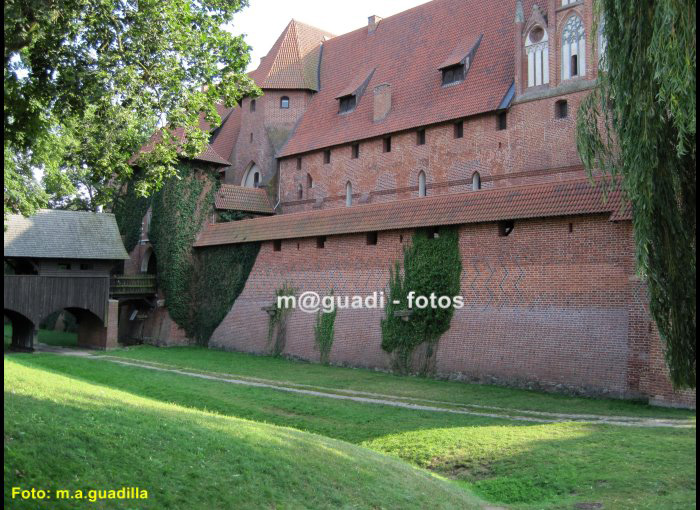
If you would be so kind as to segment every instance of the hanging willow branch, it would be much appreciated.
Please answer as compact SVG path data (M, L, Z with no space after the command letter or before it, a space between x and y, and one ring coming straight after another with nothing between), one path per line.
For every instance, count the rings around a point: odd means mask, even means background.
M673 384L677 387L696 387L696 286L695 190L696 182L696 98L695 0L659 0L640 2L624 0L595 0L596 22L593 35L600 29L606 42L605 60L601 64L597 87L582 103L578 116L577 141L579 153L588 171L599 170L608 175L623 177L624 191L632 207L638 271L648 284L651 312L665 345L665 354Z

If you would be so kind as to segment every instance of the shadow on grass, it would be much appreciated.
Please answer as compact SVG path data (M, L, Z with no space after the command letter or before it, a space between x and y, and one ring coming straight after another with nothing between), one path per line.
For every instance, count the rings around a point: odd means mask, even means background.
M571 508L576 502L603 502L606 508L692 508L695 494L695 431L620 427L576 423L536 424L419 411L283 393L274 390L244 387L88 360L47 355L13 355L11 360L21 365L101 386L107 391L114 389L150 399L160 405L171 402L185 407L222 413L221 420L229 420L231 416L291 427L362 445L400 458L457 480L489 501L525 508ZM171 432L164 413L153 424L157 438L137 436L130 420L113 432L131 437L131 447L147 453L151 441L165 440ZM65 397L76 411L92 413L92 408L110 406L109 401L98 395L75 398L71 393ZM117 424L126 414L127 402L111 409ZM200 433L181 438L189 448L199 448ZM266 447L284 448L287 440L282 433ZM329 460L338 456L337 446L326 446ZM89 424L85 433L89 442L89 425L97 423L83 418L81 422Z
M417 470L406 464L359 447L320 437L223 416L202 413L146 399L139 399L44 372L25 370L5 392L5 506L16 508L76 508L76 502L38 501L17 502L11 500L11 486L79 490L137 487L149 491L149 500L108 502L110 508L212 508L379 508L479 508L470 494L454 485ZM33 395L31 377L44 378Z
M490 425L527 426L532 424L526 422L406 409L388 406L294 394L266 388L259 388L188 377L176 374L85 359L39 354L27 355L18 353L11 356L12 361L28 367L32 367L156 400L256 421L291 427L358 444L390 434L436 428Z

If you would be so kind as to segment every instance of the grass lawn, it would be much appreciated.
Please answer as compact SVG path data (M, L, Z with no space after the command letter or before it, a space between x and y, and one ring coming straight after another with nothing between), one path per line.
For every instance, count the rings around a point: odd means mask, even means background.
M5 359L5 508L76 508L76 501L35 501L18 504L10 499L11 486L80 490L132 487L147 489L149 500L109 502L109 508L286 508L467 508L480 508L478 500L456 485L390 457L348 443L294 430L168 403L27 366ZM83 502L82 507L95 507L94 503Z
M516 509L571 509L575 503L600 502L607 509L686 509L695 507L695 430L564 423L541 424L407 409L286 393L270 389L241 386L93 360L44 354L6 356L6 438L5 491L13 485L72 484L76 486L134 485L154 491L161 508L220 508L220 497L229 502L247 501L251 508L323 508L322 499L338 493L332 508L412 508L451 507L470 508L473 493L490 503ZM401 377L364 370L345 369L194 348L161 349L142 347L110 352L115 355L222 372L302 383L444 399L562 411L609 413L646 416L692 417L689 411L659 409L624 402L577 399L483 386ZM341 474L355 462L381 469L389 460L377 452L397 458L387 471L396 470L397 476L359 479ZM246 484L231 484L228 468L237 474L239 457L220 453L243 448L246 458L257 453L247 465ZM344 467L339 470L332 455L316 463L315 452L331 449L327 438L342 440ZM293 436L310 439L282 451L276 434L293 434L272 424L318 434ZM448 484L407 467L404 461L455 481ZM72 457L74 451L83 452L68 466L34 459ZM414 492L434 495L446 491L425 506ZM258 439L249 443L238 433L239 427ZM405 485L414 487L405 501L395 499L407 493ZM362 473L380 473L367 467L357 468ZM404 473L416 473L420 483ZM247 431L263 427L266 433ZM225 507L246 507L233 502Z

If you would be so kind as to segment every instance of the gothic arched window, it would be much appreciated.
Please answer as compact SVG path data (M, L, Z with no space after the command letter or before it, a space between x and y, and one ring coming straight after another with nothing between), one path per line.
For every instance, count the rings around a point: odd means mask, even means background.
M419 197L425 197L426 195L426 177L425 172L421 171L419 174L418 178L419 184Z
M529 32L526 40L525 47L528 63L528 87L541 85L549 83L549 63L548 36L546 31L540 26L536 24Z
M480 175L478 172L474 172L472 176L472 191L476 191L481 189L481 182Z
M352 204L352 184L348 181L346 184L346 206L351 206Z
M580 16L574 15L569 18L564 27L562 34L562 79L564 80L579 76L584 76L586 67L585 58L585 31Z

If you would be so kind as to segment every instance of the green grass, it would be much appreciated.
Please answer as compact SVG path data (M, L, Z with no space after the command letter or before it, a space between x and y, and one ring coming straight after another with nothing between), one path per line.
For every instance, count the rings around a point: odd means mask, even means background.
M610 509L682 509L695 508L695 429L642 428L574 423L535 424L498 419L412 410L286 393L270 389L241 386L93 360L44 354L12 355L10 369L40 374L41 378L70 378L71 384L60 401L52 397L50 407L71 406L73 387L90 386L107 395L117 392L124 397L106 407L114 411L104 423L71 411L61 429L70 429L67 423L85 424L84 438L99 451L108 449L100 438L93 440L89 430L127 436L123 447L130 462L122 464L112 455L91 457L91 470L83 471L83 484L92 479L92 470L109 470L112 481L133 480L133 471L143 475L146 482L159 486L152 472L163 467L135 457L135 452L150 455L149 445L154 438L136 425L156 426L142 416L142 408L170 404L168 418L196 411L260 424L285 426L339 440L395 457L457 481L452 487L461 487L492 503L516 509L570 509L577 502L600 502ZM668 411L623 402L576 399L503 389L413 378L399 378L386 374L298 363L283 360L196 349L139 348L120 351L115 354L203 369L329 386L335 380L338 386L391 393L405 385L404 391L419 394L424 398L479 399L489 403L523 403L556 412L564 408L590 412L594 410L649 416L671 414L677 417L694 415L688 411ZM46 399L36 406L15 411L11 430L24 431L26 427L44 429L48 424L32 425ZM161 446L164 457L168 448L191 450L207 447L198 436L168 435L173 441ZM39 455L41 448L28 439L41 431L32 431L13 453L21 466ZM48 432L41 443L56 452L71 451L71 444ZM55 473L59 469L49 462L35 483L65 479ZM404 504L392 502L389 488L385 498L381 490L375 502L387 508L410 508ZM282 479L273 479L269 490L281 499L288 492ZM296 463L304 463L305 451L290 459L289 471L294 473ZM276 508L317 507L316 503L287 503ZM320 468L319 481L329 476L333 468ZM276 451L276 447L263 441L258 448ZM355 508L376 508L363 499ZM311 484L300 492L323 490ZM352 503L341 487L342 502ZM426 509L449 500L434 500ZM45 412L45 416L58 416L59 410ZM178 487L182 482L182 473L177 473ZM258 507L263 507L271 500L261 500ZM95 405L105 399L93 397ZM34 391L29 383L25 392ZM202 468L207 483L212 483ZM309 467L310 478L315 467Z
M50 345L58 346L73 347L77 346L77 334L75 333L40 329L39 331L38 338L39 342ZM4 346L6 347L10 345L12 336L11 324L4 324Z
M124 485L148 490L149 500L110 502L109 508L251 508L373 508L450 508L459 509L480 508L478 500L457 486L391 457L343 442L311 434L168 403L38 369L5 359L5 508L77 508L73 501L11 501L11 488L16 486L54 490L118 489ZM96 505L83 502L82 508Z
M687 410L652 407L644 403L610 399L574 398L561 395L493 386L397 375L371 370L326 366L283 359L195 347L160 348L148 346L139 346L109 352L114 356L169 364L181 367L318 386L330 388L380 393L408 397L468 404L486 405L538 411L553 411L565 413L584 413L608 415L652 416L674 418L693 417L695 413Z

